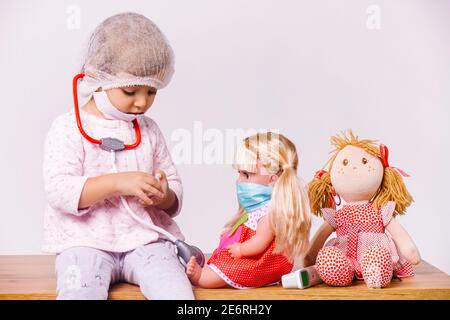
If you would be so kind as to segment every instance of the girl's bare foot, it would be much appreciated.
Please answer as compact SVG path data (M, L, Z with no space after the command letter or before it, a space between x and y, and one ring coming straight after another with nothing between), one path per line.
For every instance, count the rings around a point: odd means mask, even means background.
M197 262L195 257L191 257L189 261L186 266L186 273L191 283L195 286L197 286L202 273L202 269L198 263Z

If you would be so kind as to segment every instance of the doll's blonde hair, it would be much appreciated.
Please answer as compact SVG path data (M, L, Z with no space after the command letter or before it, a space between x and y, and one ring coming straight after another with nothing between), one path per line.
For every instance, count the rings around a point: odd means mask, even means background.
M233 166L237 170L243 170L254 173L258 173L257 162L264 166L270 174L277 174L278 178L274 185L269 216L271 225L275 235L275 252L284 254L291 262L307 249L309 242L309 235L311 224L310 206L306 189L297 177L298 159L295 145L283 135L270 132L256 134L246 138L237 150ZM233 225L232 221L227 225Z
M361 141L349 128L347 131L332 137L329 142L336 148L331 152L332 156L328 162L329 166L328 172L323 172L322 176L316 176L308 185L308 191L311 207L311 211L318 216L322 216L321 209L330 207L335 208L335 203L333 198L334 190L331 183L330 173L335 159L340 151L345 147L351 145L362 149L381 160L381 153L376 140L362 139ZM384 167L383 179L379 189L371 200L372 204L377 208L382 206L389 201L394 201L396 205L394 215L399 214L404 214L408 206L412 203L413 199L405 185L402 177L396 169L392 167Z

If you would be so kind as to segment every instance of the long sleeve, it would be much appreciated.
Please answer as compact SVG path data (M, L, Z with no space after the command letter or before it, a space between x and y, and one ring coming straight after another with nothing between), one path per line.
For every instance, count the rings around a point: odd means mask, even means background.
M163 170L166 174L168 182L169 187L174 191L178 200L178 205L177 210L169 216L174 217L180 213L182 205L183 195L183 191L181 179L178 174L176 167L173 162L170 153L168 149L163 135L160 129L156 123L152 119L148 118L149 125L154 134L155 140L156 141L152 142L154 155L153 160L153 168Z
M140 246L159 240L160 234L142 225L132 218L122 204L118 196L114 196L94 204L88 208L78 210L80 197L87 179L112 173L111 154L85 139L78 130L74 112L71 111L57 118L52 124L45 141L43 174L47 203L44 221L44 240L43 251L57 253L74 246L85 246L113 252L127 252ZM178 214L181 208L182 194L181 180L171 159L160 130L154 122L146 117L141 117L139 121L142 140L138 148L116 154L116 165L119 172L127 172L138 171L152 173L156 167L165 171L171 188L178 198L178 209L167 212L153 206L144 207L140 206L137 198L132 196L126 198L135 214L149 222L161 227L179 239L184 239L180 229L171 216ZM80 108L80 114L84 128L89 135L96 138L111 137L128 143L134 141L133 132L133 124L125 121L104 119L90 114Z
M75 122L69 120L64 116L59 116L52 124L46 138L44 150L43 175L48 204L54 209L61 212L78 216L86 214L89 210L89 208L78 210L79 201L83 187L88 177L83 175L83 160L84 154L81 136L77 129Z

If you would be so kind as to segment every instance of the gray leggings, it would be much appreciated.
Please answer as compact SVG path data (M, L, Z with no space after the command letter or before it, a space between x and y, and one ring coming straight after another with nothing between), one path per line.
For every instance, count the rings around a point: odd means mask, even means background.
M190 300L194 299L192 287L176 254L174 245L170 242L162 241L141 246L132 251L121 253L115 253L87 247L73 247L65 250L56 257L57 289L57 299L64 300L70 299L75 300L81 299L92 300L103 300L107 299L110 284L118 282L128 282L140 286L140 290L147 299L183 299Z

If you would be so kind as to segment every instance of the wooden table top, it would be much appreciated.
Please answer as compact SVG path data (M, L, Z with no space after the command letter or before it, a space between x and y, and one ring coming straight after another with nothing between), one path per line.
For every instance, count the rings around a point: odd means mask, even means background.
M380 289L368 289L363 281L356 281L349 287L331 287L323 284L303 290L297 289L285 289L280 286L275 286L244 290L239 290L230 288L218 289L208 289L194 288L196 298L201 300L216 299L244 300L249 299L259 300L278 299L419 299L443 299L450 300L450 276L424 261L415 267L416 277L402 279L394 279L388 288ZM29 256L0 256L0 299L56 299L56 283L54 269L55 256L49 255L31 255ZM109 299L144 299L137 286L123 283L113 285L110 289Z

